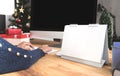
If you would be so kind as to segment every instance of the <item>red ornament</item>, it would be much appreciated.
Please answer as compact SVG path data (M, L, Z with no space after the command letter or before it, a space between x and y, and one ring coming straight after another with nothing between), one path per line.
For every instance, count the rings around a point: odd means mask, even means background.
M17 23L21 23L21 19L18 18L16 19Z

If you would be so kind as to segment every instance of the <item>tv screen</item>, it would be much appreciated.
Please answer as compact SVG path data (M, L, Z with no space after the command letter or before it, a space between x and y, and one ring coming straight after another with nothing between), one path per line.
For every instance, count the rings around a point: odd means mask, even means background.
M96 23L96 12L97 4L97 0L63 0L65 1L59 0L53 0L55 1L51 0L31 0L31 28L29 29L33 30L54 31L62 31L64 30L64 26L66 25L73 24L91 24Z
M5 34L6 32L5 33L6 29L6 28L5 24L6 26L5 15L0 15L0 34Z

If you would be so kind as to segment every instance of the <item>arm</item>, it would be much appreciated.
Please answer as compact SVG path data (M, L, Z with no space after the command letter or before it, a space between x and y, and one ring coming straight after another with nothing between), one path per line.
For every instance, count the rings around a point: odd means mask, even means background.
M5 40L1 38L0 39L0 74L5 73L16 71L23 70L28 68L40 58L44 56L45 54L45 52L40 49L36 49L31 51L28 51L22 48L20 48L16 46L13 45Z
M28 51L28 52L31 56L31 60L30 64L32 65L33 64L38 60L45 55L45 51L44 53L41 49L34 49L36 50Z
M35 63L37 60L45 55L45 53L51 50L51 49L52 48L47 45L41 45L39 48L35 49L33 48L37 47L32 44L28 42L23 42L19 44L18 43L18 47L22 48L28 51L28 54L30 54L31 60L31 65Z

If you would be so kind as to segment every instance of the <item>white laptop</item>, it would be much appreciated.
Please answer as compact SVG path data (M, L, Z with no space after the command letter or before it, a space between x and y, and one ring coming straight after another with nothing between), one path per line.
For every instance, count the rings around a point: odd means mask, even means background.
M56 55L60 56L62 58L68 59L74 61L90 65L98 67L102 67L105 62L108 62L108 49L107 36L106 32L107 34L107 25L92 24L90 25L76 25L72 24L74 25L66 25L64 31L63 39L61 49L61 51L57 52Z

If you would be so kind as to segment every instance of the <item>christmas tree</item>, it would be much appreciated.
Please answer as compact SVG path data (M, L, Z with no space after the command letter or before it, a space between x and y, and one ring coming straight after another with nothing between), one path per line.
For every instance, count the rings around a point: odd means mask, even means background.
M112 38L113 38L112 33L112 24L111 17L111 13L109 12L108 11L105 7L99 4L99 8L101 11L101 15L99 21L100 24L107 24L108 26L107 25L108 38L108 47L111 51L113 43Z
M31 13L31 9L30 0L15 0L15 10L12 16L13 17L8 20L11 22L8 26L10 28L21 28L23 32L23 33L28 32L30 31L30 27Z

